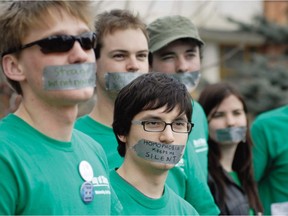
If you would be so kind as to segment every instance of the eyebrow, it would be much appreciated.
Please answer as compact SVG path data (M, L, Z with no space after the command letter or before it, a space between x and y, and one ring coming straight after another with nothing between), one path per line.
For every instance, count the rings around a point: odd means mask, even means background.
M129 50L119 49L114 49L116 50L112 50L109 52L131 52ZM136 51L138 52L136 53L141 52L149 52L149 50L147 49L143 50Z
M137 53L142 52L149 53L149 50L139 50L141 51L137 51Z
M196 47L189 49L184 52L196 52L197 51Z
M127 50L115 49L116 50L112 50L108 52L111 53L111 54L117 52L127 53L128 51Z
M158 54L160 55L158 56L162 57L168 55L174 55L177 53L173 51L165 51L167 52L164 51ZM195 46L194 48L192 48L185 50L185 53L194 52L198 51L197 50Z
M174 55L177 53L170 51L165 52L159 53L159 56L162 57L166 55Z
M126 50L118 49L114 49L116 50L111 50L109 53L109 55L113 55L115 53L122 53L127 54L132 53L130 51ZM147 53L148 55L149 51L147 50L140 50L136 52L136 54L141 53Z
M234 112L235 111L245 111L244 108L239 108L231 110Z
M150 114L146 116L141 118L141 119L146 120L151 120L149 119L156 120L160 120L165 121L157 115ZM189 121L186 117L186 115L184 114L180 114L182 115L176 116L177 117L172 120L173 121L181 120L185 121Z

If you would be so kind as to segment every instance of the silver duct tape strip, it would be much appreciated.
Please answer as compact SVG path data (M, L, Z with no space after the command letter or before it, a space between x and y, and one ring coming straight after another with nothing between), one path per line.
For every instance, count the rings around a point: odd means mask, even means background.
M188 91L191 92L197 87L200 81L201 75L202 74L198 71L194 71L196 72L189 72L181 73L171 74L172 76L173 77L185 85Z
M84 63L82 64L74 64L58 66L48 66L44 68L43 75L43 86L45 90L70 90L79 89L87 87L95 87L96 83L96 63Z
M247 127L229 127L231 128L220 129L216 130L216 138L218 142L232 142L236 143L245 140Z
M132 147L138 156L146 160L152 161L165 164L171 164L175 165L179 162L182 157L184 153L185 147L185 145L165 144L142 139L137 144Z
M135 72L109 72L105 74L105 80L106 90L109 91L113 91L118 92L124 87L132 81L143 74L145 73Z

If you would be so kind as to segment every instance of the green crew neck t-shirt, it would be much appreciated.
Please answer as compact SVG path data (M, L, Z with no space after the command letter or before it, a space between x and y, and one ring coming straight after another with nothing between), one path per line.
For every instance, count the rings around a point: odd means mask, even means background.
M108 165L105 153L100 145L88 136L77 130L73 130L72 137L70 142L64 142L53 139L39 132L13 113L0 120L0 195L0 215L20 215L24 214L31 215L87 215L91 214L96 215L107 215L111 214L111 208L115 207L119 204L119 200L113 199L113 194L110 188ZM88 203L83 203L81 192L81 187L85 181L79 170L79 165L81 161L86 161L92 166L93 186L94 199Z
M195 209L186 201L173 192L166 184L162 198L156 199L150 198L146 196L130 184L125 180L113 169L110 174L111 180L111 184L115 191L119 199L123 206L123 214L126 215L199 215Z

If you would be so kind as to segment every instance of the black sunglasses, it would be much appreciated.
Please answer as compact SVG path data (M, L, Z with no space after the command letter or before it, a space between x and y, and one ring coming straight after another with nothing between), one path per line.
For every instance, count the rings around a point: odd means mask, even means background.
M53 53L57 53L66 52L73 48L73 44L74 46L75 41L78 41L83 49L85 50L94 49L96 46L97 41L96 38L96 33L92 32L87 32L78 36L66 35L58 35L52 36L39 40L32 42L17 48L11 49L7 51L2 54L2 57L7 54L14 53L22 50L29 47L36 45L40 46L41 48L42 53L46 54Z

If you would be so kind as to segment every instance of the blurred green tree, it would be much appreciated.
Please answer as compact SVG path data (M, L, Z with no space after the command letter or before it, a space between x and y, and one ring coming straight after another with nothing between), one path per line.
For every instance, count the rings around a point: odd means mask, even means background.
M287 47L288 37L288 26L279 25L269 21L264 17L256 16L251 24L246 24L235 20L229 17L228 20L239 25L239 30L256 33L261 35L265 38L266 42L261 48L261 52L253 54L251 60L245 63L241 62L238 62L234 64L235 73L226 78L235 85L245 97L249 111L252 115L253 118L260 113L270 110L283 105L288 104L288 51Z

